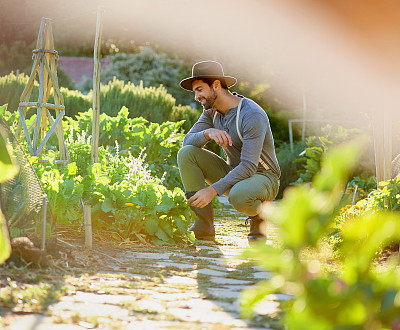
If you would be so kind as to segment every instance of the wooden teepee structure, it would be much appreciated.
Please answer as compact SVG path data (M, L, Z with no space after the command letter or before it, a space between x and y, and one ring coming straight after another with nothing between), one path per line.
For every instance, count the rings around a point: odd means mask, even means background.
M60 160L69 161L69 155L64 140L62 124L62 118L65 112L64 100L59 88L57 73L58 54L54 47L53 33L50 19L46 18L42 18L37 40L36 49L33 50L33 64L31 73L29 79L21 96L18 109L20 116L20 120L17 131L17 137L19 137L22 127L26 138L31 155L38 156L45 150L45 146L51 135L55 132L58 138L59 144ZM25 119L28 108L37 108L37 114L36 118L28 128ZM30 101L30 97L32 92L36 76L38 76L39 82L39 94L37 100ZM48 103L48 100L52 87L54 96L54 104ZM55 110L56 117L54 120L49 110ZM33 135L31 140L30 133L33 128Z

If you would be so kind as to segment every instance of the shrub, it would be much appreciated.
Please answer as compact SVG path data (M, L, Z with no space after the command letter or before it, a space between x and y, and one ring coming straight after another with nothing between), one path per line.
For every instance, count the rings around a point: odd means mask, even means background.
M32 50L35 49L35 43L28 44L27 42L18 40L8 45L3 42L0 46L0 76L8 74L11 72L16 72L18 69L20 73L29 74L31 70L33 62L32 61Z
M18 108L20 97L28 81L29 77L23 74L21 74L17 77L13 72L5 76L0 77L0 104L8 104L8 111L13 112L17 110ZM38 90L39 84L35 81L33 89L31 96L31 99L36 99L37 101L38 95Z
M131 83L126 84L120 80L115 79L106 85L101 85L100 97L101 101L101 112L111 116L116 116L120 109L125 105L129 110L128 116L131 118L142 117L152 122L161 123L167 121L175 121L186 120L182 127L188 131L197 119L199 115L198 111L187 106L175 105L175 99L161 86L157 87L144 87L142 83L137 86ZM8 110L12 112L16 111L18 107L20 97L28 81L29 77L22 74L17 77L12 73L8 75L0 78L0 104L8 103ZM60 90L63 96L67 116L74 117L80 112L84 112L92 107L92 92L86 95L79 91L61 87ZM30 100L37 100L38 96L38 84L35 80L33 91ZM51 91L48 102L53 103L54 98ZM27 115L27 117L37 112L33 109Z
M188 105L193 101L194 97L179 87L179 81L184 77L189 75L190 69L183 61L169 56L165 53L157 52L150 46L145 46L137 53L131 54L119 53L108 56L112 62L102 73L101 80L103 84L113 81L114 77L127 83L130 82L136 85L143 84L144 87L157 87L161 85L177 100L177 104ZM89 77L87 80L91 80Z
M12 112L17 111L21 96L29 79L29 77L21 73L18 77L13 73L0 77L0 104L8 103L8 110ZM60 90L63 95L66 108L66 114L71 115L75 112L86 110L92 105L89 99L81 93L77 91L73 91L61 86ZM37 100L39 92L39 83L35 80L30 100ZM51 92L48 102L53 103L54 101L53 92ZM33 109L27 114L29 115L35 113Z

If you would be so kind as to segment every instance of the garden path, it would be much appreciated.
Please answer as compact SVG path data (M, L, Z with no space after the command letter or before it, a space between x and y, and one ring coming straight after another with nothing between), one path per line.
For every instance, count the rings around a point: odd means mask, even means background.
M5 329L12 330L46 330L79 329L208 329L279 329L280 303L290 297L283 295L271 295L256 307L254 319L248 320L240 319L239 298L241 290L270 277L269 273L262 270L252 262L240 257L242 251L248 247L246 236L248 229L244 224L244 217L230 208L225 198L220 198L225 208L216 210L216 223L217 239L216 243L205 242L193 247L119 249L115 251L111 249L93 252L86 261L88 265L86 272L78 271L66 275L50 283L57 288L62 288L62 294L47 305L45 309L36 313L18 313L18 308L23 312L23 307L15 305L12 310L2 310L0 319ZM275 240L273 228L269 229L269 245ZM41 276L41 281L47 281L52 276Z

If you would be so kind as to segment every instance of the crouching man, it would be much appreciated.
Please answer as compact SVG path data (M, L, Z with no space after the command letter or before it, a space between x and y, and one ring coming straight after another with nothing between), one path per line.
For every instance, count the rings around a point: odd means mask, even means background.
M204 111L198 120L184 138L183 146L178 155L178 164L182 181L185 189L188 202L198 218L190 229L197 239L208 240L215 240L214 217L212 200L214 196L224 194L229 197L229 201L236 210L247 215L250 222L249 242L266 239L265 222L261 215L262 203L274 200L279 189L280 168L276 157L273 137L268 118L264 110L252 100L231 92L227 89L236 84L236 78L224 75L223 68L218 62L210 61L204 61L195 64L192 69L192 76L181 81L180 86L184 89L194 92L195 100L202 104ZM214 153L203 148L211 139L223 148L227 161Z

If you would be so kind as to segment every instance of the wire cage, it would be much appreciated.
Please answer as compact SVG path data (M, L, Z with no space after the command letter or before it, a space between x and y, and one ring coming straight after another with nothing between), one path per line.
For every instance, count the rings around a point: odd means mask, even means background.
M37 247L44 251L56 246L57 241L55 220L47 201L47 197L43 189L34 169L30 163L25 152L5 122L0 117L0 133L5 139L8 145L11 146L13 153L19 166L19 173L12 179L0 184L0 207L7 221L8 228L11 239L18 237L28 237L34 244Z

